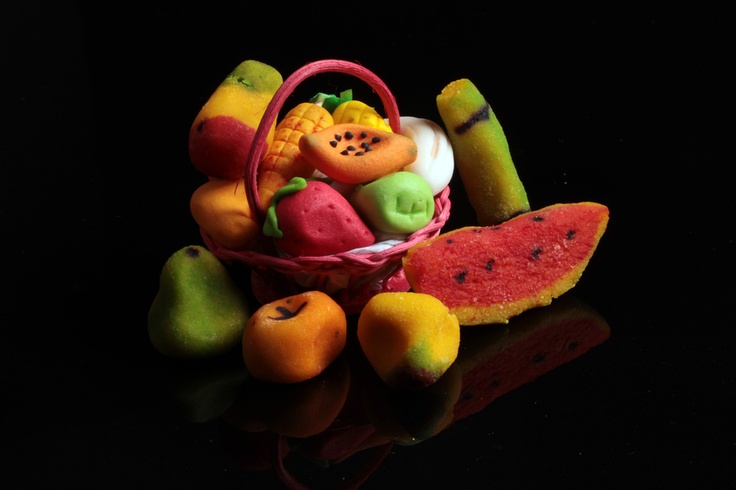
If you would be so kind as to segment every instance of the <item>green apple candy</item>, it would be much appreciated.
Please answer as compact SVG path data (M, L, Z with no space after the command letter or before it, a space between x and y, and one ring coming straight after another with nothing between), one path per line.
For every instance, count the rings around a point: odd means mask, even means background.
M418 175L407 171L398 171L361 186L354 191L351 197L351 202L360 215L375 229L387 233L409 234L424 227L432 220L434 212L434 199L431 189L425 180Z
M166 262L161 272L159 290L153 301L148 314L148 334L153 346L167 357L188 359L213 357L225 353L241 342L243 331L250 316L250 310L245 296L232 279L223 264L206 248L199 246L187 246L174 253Z

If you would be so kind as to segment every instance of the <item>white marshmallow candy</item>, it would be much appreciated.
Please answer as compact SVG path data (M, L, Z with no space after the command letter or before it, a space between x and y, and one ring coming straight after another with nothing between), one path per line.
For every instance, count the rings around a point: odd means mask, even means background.
M401 134L412 139L417 144L417 159L402 169L414 173L424 178L435 196L439 193L450 183L454 170L454 156L451 144L443 128L433 121L427 119L409 116L400 116L400 122Z

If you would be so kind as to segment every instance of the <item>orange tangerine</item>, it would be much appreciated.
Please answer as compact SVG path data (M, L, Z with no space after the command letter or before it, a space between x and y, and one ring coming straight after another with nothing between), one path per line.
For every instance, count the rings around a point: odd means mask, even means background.
M339 304L327 294L319 291L308 291L264 304L252 314L244 330L242 344L244 361L248 370L254 378L264 381L276 383L296 383L315 377L327 368L345 348L347 333L347 321L345 312Z

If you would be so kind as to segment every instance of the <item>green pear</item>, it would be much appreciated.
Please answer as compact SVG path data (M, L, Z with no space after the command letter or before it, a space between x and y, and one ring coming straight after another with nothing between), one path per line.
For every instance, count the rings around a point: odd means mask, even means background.
M199 246L187 246L174 253L166 262L161 272L159 288L148 313L148 332L152 345L161 353L171 358L189 359L214 357L230 350L241 342L243 331L250 316L250 310L245 296L232 279L223 264L206 248Z

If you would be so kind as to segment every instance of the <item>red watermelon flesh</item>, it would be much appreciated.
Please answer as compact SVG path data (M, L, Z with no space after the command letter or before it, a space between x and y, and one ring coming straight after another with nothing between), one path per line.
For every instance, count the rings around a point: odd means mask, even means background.
M606 340L610 335L609 325L601 315L588 305L572 297L565 297L548 308L529 311L511 320L507 326L496 326L492 328L464 328L461 346L457 361L462 373L462 390L459 400L454 409L454 421L458 420L480 411L497 398L582 355L592 348Z
M544 306L576 285L596 248L608 222L609 212L607 206L591 202L557 204L522 214L499 225L483 227L466 227L447 232L412 247L403 259L403 265L409 283L414 291L432 295L441 300L458 318L461 325L471 325L508 322L510 318L533 307Z

